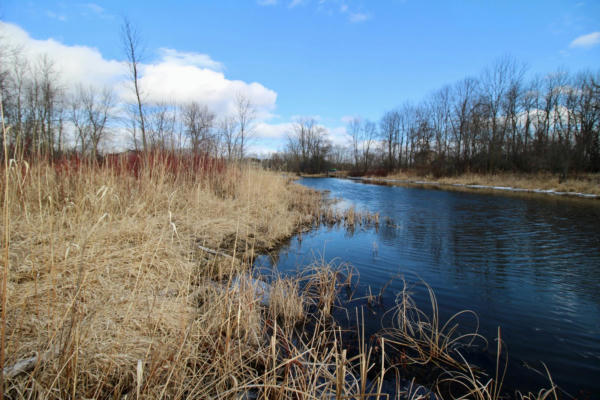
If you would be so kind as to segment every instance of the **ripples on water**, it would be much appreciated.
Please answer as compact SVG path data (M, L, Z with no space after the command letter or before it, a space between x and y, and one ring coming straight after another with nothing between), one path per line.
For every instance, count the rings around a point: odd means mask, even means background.
M365 184L348 180L321 178L300 180L301 184L320 190L330 190L330 196L343 199L337 207L353 206L392 217L394 226L381 225L378 230L361 228L352 233L339 228L321 227L292 241L278 256L278 270L292 272L314 261L315 256L351 263L360 273L360 289L364 293L370 286L375 294L392 278L402 275L410 282L426 281L433 288L437 296L442 315L446 318L463 309L475 310L480 317L481 333L491 341L496 335L498 325L502 327L502 338L507 344L512 363L507 384L533 390L549 383L521 366L526 364L540 368L540 361L545 361L558 385L575 395L582 389L595 395L600 394L600 256L600 202L596 200L564 199L547 196L511 196ZM398 278L384 292L384 305L391 306L402 284ZM371 315L370 328L374 332L380 325L382 311ZM427 305L426 293L417 287L415 295L423 307Z

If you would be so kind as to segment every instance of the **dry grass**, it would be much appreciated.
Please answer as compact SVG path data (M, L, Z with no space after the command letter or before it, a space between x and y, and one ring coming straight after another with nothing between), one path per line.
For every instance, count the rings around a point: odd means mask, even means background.
M9 229L10 245L1 265L8 262L6 300L6 345L5 396L16 399L155 399L206 398L235 399L255 397L269 399L383 399L382 382L396 367L387 363L386 349L398 344L384 337L377 345L377 356L359 330L359 353L349 356L331 314L338 301L339 289L351 283L353 271L348 265L337 269L322 263L313 265L295 279L274 277L267 290L260 281L248 278L254 253L273 248L303 226L329 219L349 226L380 222L377 215L362 215L353 211L337 214L323 209L319 194L289 183L289 179L247 166L231 166L215 170L187 170L156 160L133 174L124 169L83 165L67 170L43 163L12 162L6 171L8 184L3 187L6 217L3 229ZM425 336L435 335L435 356L443 361L455 342L454 327L447 324L434 332L418 327ZM25 360L24 370L9 369ZM415 320L399 323L405 330ZM403 391L397 390L403 396L422 398ZM423 322L426 314L413 310ZM215 251L200 250L199 245Z
M469 310L462 311L452 316L446 321L442 321L439 316L439 308L433 291L428 285L424 284L429 295L431 311L427 312L418 307L411 295L409 286L404 282L403 290L397 294L397 306L394 310L394 325L390 328L383 330L382 336L386 338L390 346L397 349L401 357L399 361L403 366L434 366L443 370L466 371L470 367L457 354L457 350L461 347L471 347L476 340L485 342L485 338L478 334L479 321L477 315ZM472 319L472 329L467 332L460 333L460 329L465 329L465 319Z
M46 164L30 165L23 161L12 162L9 169L8 204L10 238L6 317L6 366L36 354L41 355L31 374L21 374L10 381L6 389L10 397L57 398L95 398L118 397L139 390L145 398L179 397L202 393L214 395L231 389L232 382L241 382L260 353L254 347L263 345L259 335L264 318L249 287L233 295L226 281L247 268L254 251L272 248L302 225L312 221L320 203L319 195L287 182L284 178L256 169L232 166L219 173L195 174L183 172L175 174L160 162L137 177L115 169L86 166L64 172ZM301 310L277 305L275 296L271 314L297 318ZM235 258L216 256L196 249L198 244L233 254ZM293 285L282 281L274 288L295 296ZM141 363L143 382L138 382L138 359Z
M502 173L494 174L482 174L468 173L453 177L448 177L436 178L430 175L426 176L420 176L414 172L397 172L386 177L386 179L394 179L408 181L415 181L436 182L442 184L478 185L494 187L509 187L533 190L537 189L548 190L553 190L557 192L565 192L582 193L600 195L600 174L580 174L576 176L569 177L569 179L563 180L557 175L547 173L531 174Z

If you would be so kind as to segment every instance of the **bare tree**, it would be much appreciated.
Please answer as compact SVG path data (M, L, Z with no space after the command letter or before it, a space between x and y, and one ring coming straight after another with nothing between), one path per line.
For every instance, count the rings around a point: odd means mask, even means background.
M95 88L79 86L71 103L70 117L71 121L75 127L82 155L85 155L89 151L89 155L93 161L97 158L99 151L99 144L108 137L108 126L112 117L112 113L115 102L114 92L106 86L100 93Z
M365 173L369 170L373 156L372 152L375 142L377 135L377 128L375 123L366 119L363 124L361 132L362 132L361 142L362 152L363 166L363 170Z
M399 143L400 129L401 117L399 111L388 111L382 116L380 123L380 128L381 138L386 147L387 159L386 158L387 169L392 170L395 168Z
M175 105L166 101L160 101L149 105L147 108L146 122L147 126L148 140L152 149L157 149L164 150L169 149L174 150L176 142L175 134L177 114Z
M292 168L298 171L314 173L323 171L327 167L326 158L330 151L331 145L327 138L327 132L324 127L318 125L314 118L299 118L294 122L293 131L288 137L287 153L292 157L291 163Z
M360 161L360 149L359 147L361 139L361 135L362 123L360 118L354 116L349 122L347 128L352 140L352 147L354 162L354 167L358 168Z
M237 93L235 101L235 116L238 130L237 135L237 141L239 144L239 158L243 160L248 143L252 136L253 132L253 123L256 117L256 110L252 102L249 97L241 93Z
M238 138L236 124L236 117L228 115L221 118L218 123L218 133L221 138L224 147L223 152L225 153L228 160L231 161L235 156L238 152Z
M140 53L141 41L139 34L135 28L131 24L129 20L125 18L122 25L121 32L124 50L127 58L127 62L129 69L129 74L131 82L133 85L137 103L137 115L142 137L142 142L144 153L148 150L144 115L141 91L139 83L139 66L141 55Z
M206 105L202 106L195 102L190 103L185 105L182 110L182 117L186 135L189 137L194 155L195 154L204 153L211 153L214 148L214 139L212 131L215 118L215 114L210 111Z

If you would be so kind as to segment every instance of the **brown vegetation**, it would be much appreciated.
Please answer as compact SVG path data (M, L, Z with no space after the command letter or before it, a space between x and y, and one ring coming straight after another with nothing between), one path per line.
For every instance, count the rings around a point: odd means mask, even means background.
M551 190L556 192L573 193L579 193L600 195L600 175L592 173L579 174L568 179L561 179L558 175L547 173L530 174L504 173L489 174L467 173L455 176L436 178L431 175L422 176L415 172L405 171L388 175L385 179L390 179L409 182L420 182L437 183L443 185L476 185L490 187L487 189L494 189L494 187L513 188L532 190Z
M301 225L311 221L320 201L319 195L295 185L288 185L286 179L255 169L230 166L221 172L206 174L185 170L175 173L159 162L141 172L140 176L115 168L98 168L82 165L69 171L46 164L30 165L23 161L9 166L8 207L10 223L10 238L6 317L7 335L6 350L8 366L36 354L40 356L33 372L10 381L7 388L12 397L101 398L131 392L135 386L147 396L190 394L201 389L215 395L235 381L235 375L248 370L256 350L239 339L252 334L251 326L261 320L258 307L252 307L252 300L241 302L242 294L236 296L201 282L226 282L235 273L248 269L248 263L236 261L250 258L253 250L271 248ZM198 250L197 244L234 254L236 259L215 256ZM222 360L227 364L220 367L216 353L229 357L223 346L235 350L236 360ZM290 312L289 307L274 304L271 313ZM143 382L136 382L137 360L141 361ZM282 283L280 290L292 291Z
M5 394L10 398L228 398L310 399L387 398L382 392L383 379L396 381L396 396L418 399L425 396L401 385L397 356L415 350L429 352L419 362L426 366L443 365L458 372L450 377L463 385L478 384L481 374L470 369L451 348L460 338L453 337L454 327L426 317L405 294L397 315L398 326L384 331L376 344L368 342L358 329L358 346L345 347L341 330L330 315L339 304L338 291L352 282L352 268L315 263L296 278L272 277L270 284L252 277L251 261L256 251L271 249L302 226L313 223L342 224L350 228L358 224L378 224L378 216L349 210L343 213L322 207L321 196L278 175L247 166L208 167L211 163L197 163L183 158L143 157L142 166L132 169L126 157L103 166L14 162L5 170L8 181L5 198L10 241L7 274ZM421 321L400 318L407 311ZM411 340L408 334L416 327L420 333Z

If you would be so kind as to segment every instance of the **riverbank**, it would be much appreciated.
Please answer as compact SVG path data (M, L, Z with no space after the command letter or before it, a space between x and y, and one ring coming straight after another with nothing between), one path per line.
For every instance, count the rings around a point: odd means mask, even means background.
M454 343L453 332L440 332L439 326L418 324L417 336L410 338L406 327L414 322L398 317L398 326L371 340L360 336L360 321L350 346L344 343L349 333L343 333L331 318L341 288L351 289L352 272L321 263L308 266L298 277L258 276L251 266L256 253L276 250L278 245L299 230L318 224L378 224L378 217L357 217L353 209L342 215L324 207L321 195L277 174L246 166L228 165L200 159L154 158L136 166L123 161L97 167L67 160L53 165L13 162L8 170L8 215L10 239L5 314L5 394L10 398L121 398L365 398L366 393L381 393L384 382L396 382L396 390L408 398L417 386L407 388L396 375L398 355L419 354L415 362L436 368L437 363L467 369L444 343ZM473 374L472 388L484 394L491 389ZM416 312L407 296L403 305ZM436 342L430 342L429 332L435 332Z
M270 343L259 338L266 333L266 316L286 312L288 321L303 318L303 300L290 280L275 281L273 291L265 313L257 303L252 284L232 286L231 281L249 271L253 253L270 249L305 225L310 224L318 214L322 196L282 177L255 168L155 159L150 167L130 169L127 164L99 168L71 162L30 165L23 161L9 168L8 207L10 241L6 299L5 393L11 398L151 398L206 398L239 396L245 385L256 384L269 361ZM215 249L214 254L199 248ZM284 289L289 297L280 295Z
M550 174L511 174L507 173L495 174L465 174L453 177L446 177L436 178L430 175L420 176L411 172L396 172L384 177L365 176L354 178L357 179L394 184L421 185L430 185L468 191L483 191L526 192L533 193L596 199L600 199L600 174L585 174L562 181L558 176Z

